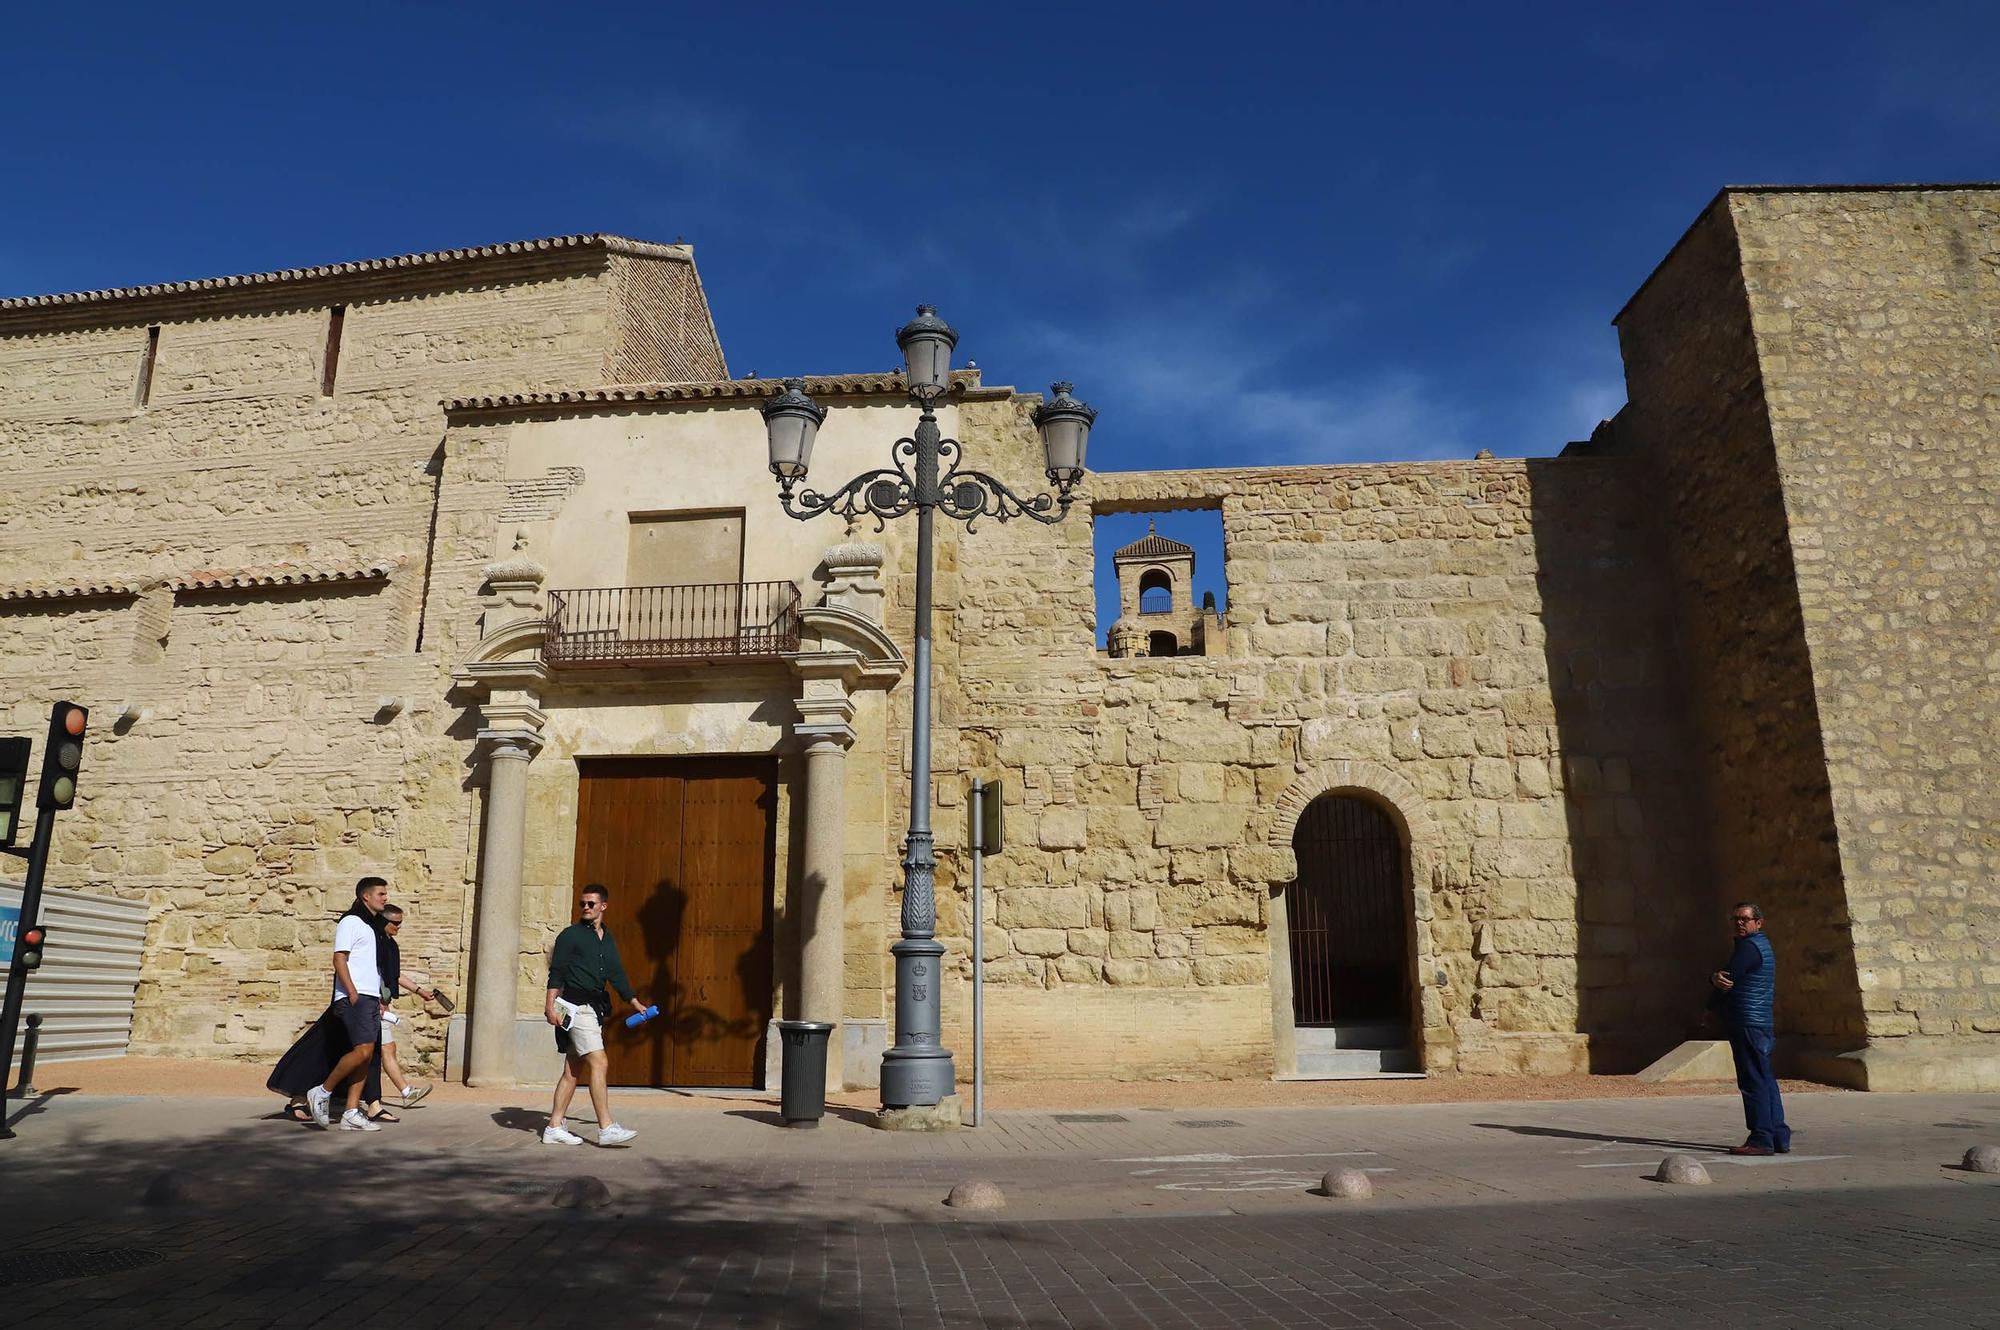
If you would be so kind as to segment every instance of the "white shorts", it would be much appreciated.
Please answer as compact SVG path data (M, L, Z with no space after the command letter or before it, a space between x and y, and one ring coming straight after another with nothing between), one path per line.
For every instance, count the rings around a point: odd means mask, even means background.
M588 1005L571 1004L558 1000L558 1013L569 1017L567 1028L570 1055L579 1057L604 1050L602 1027L597 1012Z
M385 1008L384 1017L380 1026L379 1042L384 1045L395 1044L397 1022L391 1019Z

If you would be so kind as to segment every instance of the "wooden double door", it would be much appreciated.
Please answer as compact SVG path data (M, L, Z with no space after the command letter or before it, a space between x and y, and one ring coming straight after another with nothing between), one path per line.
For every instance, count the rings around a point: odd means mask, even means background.
M638 997L661 1008L661 1016L633 1030L623 1026L624 1009L605 1033L611 1085L756 1087L761 1081L766 1028L772 1011L772 916L776 815L776 766L774 758L724 758L581 760L574 884L603 883L611 892L608 926Z

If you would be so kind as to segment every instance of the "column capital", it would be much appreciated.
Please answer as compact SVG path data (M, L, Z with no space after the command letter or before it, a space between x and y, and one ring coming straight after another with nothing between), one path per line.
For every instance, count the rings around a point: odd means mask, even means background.
M521 731L539 736L546 722L546 714L540 706L538 696L531 692L511 690L494 694L478 705L482 723L481 734Z
M836 723L801 724L794 727L805 751L809 753L828 750L843 752L852 746L856 738L855 732L848 724Z
M481 729L476 736L478 743L485 748L489 761L503 759L529 761L540 751L544 742L537 732L525 728Z
M809 751L828 743L837 743L843 750L854 742L855 734L850 724L855 713L855 705L844 682L836 678L808 677L803 682L802 695L793 702L800 716L794 730Z

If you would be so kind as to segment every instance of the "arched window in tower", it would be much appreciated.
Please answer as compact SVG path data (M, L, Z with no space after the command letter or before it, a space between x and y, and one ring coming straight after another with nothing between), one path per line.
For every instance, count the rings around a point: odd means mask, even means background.
M1141 613L1150 614L1170 613L1173 608L1173 589L1171 575L1164 570L1155 568L1148 570L1141 575L1139 585Z

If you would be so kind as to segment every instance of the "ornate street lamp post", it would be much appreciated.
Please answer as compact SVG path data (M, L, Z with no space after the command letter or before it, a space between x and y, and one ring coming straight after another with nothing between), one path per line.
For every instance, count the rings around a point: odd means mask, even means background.
M1096 410L1070 396L1071 384L1053 384L1052 397L1033 414L1045 449L1046 475L1057 491L1023 499L991 475L960 466L961 444L941 437L934 406L948 388L951 356L958 334L928 304L896 334L906 362L908 395L922 410L914 434L892 445L892 466L864 473L825 493L797 488L808 472L812 444L827 411L805 394L803 379L786 379L784 392L764 405L770 462L786 513L801 520L832 511L851 521L871 515L879 525L915 511L918 525L909 831L905 842L901 940L891 947L896 969L896 1039L882 1060L881 1091L885 1107L932 1106L954 1090L952 1053L941 1046L939 980L944 948L936 939L935 864L931 823L931 766L933 522L937 512L970 526L984 516L1004 522L1020 514L1049 525L1066 517L1085 467L1085 450Z

